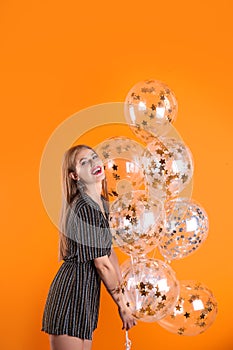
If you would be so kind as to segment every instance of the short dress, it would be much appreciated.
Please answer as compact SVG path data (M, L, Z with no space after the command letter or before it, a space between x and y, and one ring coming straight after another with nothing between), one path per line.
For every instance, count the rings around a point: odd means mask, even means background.
M106 216L104 216L98 204L94 201L87 194L82 194L75 202L72 206L67 216L67 233L68 252L50 287L43 314L42 331L49 334L60 335L64 334L84 339L92 340L92 334L97 326L98 321L101 281L94 264L95 258L111 254L111 250L112 238L109 226L107 207L102 197Z

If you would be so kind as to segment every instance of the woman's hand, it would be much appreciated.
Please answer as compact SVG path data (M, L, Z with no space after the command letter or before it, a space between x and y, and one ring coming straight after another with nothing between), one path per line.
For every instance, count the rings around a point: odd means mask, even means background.
M123 325L122 329L125 329L127 331L137 324L137 322L136 321L127 308L121 308L119 307L118 309L120 317L122 321Z
M95 259L94 262L97 271L107 290L110 294L114 301L118 306L119 315L123 323L122 329L128 330L132 328L136 323L136 321L124 303L122 296L122 290L121 286L119 282L119 278L114 267L111 262L108 256L103 256Z

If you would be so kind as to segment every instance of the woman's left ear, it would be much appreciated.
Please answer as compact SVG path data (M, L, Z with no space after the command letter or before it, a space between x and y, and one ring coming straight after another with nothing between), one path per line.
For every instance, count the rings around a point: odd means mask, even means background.
M76 181L80 180L79 179L77 173L73 172L71 172L70 174L69 172L69 177Z

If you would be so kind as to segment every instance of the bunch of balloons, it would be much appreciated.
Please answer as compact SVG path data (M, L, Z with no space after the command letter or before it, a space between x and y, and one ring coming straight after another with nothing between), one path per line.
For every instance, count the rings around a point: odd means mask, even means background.
M104 163L109 192L110 204L110 225L115 245L130 257L121 265L122 277L122 291L125 303L134 317L141 321L148 322L156 322L169 331L181 335L196 335L205 331L214 322L217 312L217 302L211 291L204 285L196 281L178 281L175 273L169 264L172 260L185 258L196 251L206 239L208 234L208 217L204 209L188 195L181 195L191 184L194 167L192 155L186 144L182 141L172 125L177 115L178 108L175 95L167 85L156 80L138 82L127 94L124 112L127 123L141 143L125 137L118 137L107 139L96 148ZM157 247L165 261L150 258L146 255Z

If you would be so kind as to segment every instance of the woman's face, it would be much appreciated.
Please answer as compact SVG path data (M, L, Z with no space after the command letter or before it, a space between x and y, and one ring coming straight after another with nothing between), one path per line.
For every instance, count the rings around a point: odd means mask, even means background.
M105 177L104 169L102 161L96 153L91 149L84 148L82 149L81 149L76 158L76 172L78 176L78 177L83 183L88 184L96 183L102 181Z

